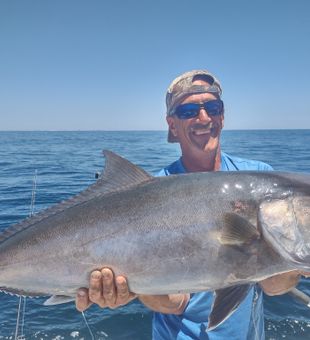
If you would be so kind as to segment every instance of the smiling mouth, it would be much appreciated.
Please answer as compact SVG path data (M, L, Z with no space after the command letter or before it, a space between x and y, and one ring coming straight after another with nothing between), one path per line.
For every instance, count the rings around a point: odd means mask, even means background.
M209 134L213 131L214 127L213 124L209 124L205 126L198 125L200 126L193 126L191 129L191 133L192 133L197 136L199 136Z

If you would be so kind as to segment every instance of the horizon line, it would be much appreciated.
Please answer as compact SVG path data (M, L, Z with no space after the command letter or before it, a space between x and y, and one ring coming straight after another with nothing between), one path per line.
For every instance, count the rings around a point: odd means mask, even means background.
M128 129L114 130L94 129L90 129L82 130L84 129L69 130L63 129L65 130L50 129L52 130L43 129L25 130L19 129L13 130L7 129L9 130L1 130L0 128L0 132L167 132L167 130L161 129L144 129L146 130L140 129ZM224 129L222 130L223 132L228 131L253 131L268 130L272 131L281 130L310 130L310 126L309 128L251 128L229 129Z

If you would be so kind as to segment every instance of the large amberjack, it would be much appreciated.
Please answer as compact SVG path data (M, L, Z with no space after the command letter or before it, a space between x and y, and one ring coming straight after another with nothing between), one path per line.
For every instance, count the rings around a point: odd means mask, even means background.
M236 309L253 283L276 274L298 269L310 272L310 175L272 172L226 172L196 173L155 178L126 160L108 151L104 151L106 158L106 168L98 181L80 194L5 230L0 237L0 290L29 296L48 295L61 296L50 299L48 303L62 303L68 297L74 298L77 288L88 285L89 272L108 266L117 274L124 274L128 279L130 290L138 294L160 294L216 290L216 297L209 322L209 328L214 328Z

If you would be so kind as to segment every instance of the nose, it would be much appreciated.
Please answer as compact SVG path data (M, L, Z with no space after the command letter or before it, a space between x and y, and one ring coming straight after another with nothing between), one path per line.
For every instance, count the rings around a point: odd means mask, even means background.
M211 119L207 112L204 108L200 108L199 113L197 117L200 120L198 121L205 122L210 122L211 120Z

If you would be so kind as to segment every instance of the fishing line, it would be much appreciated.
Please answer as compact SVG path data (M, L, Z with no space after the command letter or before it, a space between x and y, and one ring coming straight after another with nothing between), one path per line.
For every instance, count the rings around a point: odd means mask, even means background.
M26 298L21 296L20 295L19 300L17 315L17 319L16 324L15 335L14 339L17 340L25 340L24 329L24 321L26 302ZM21 324L20 326L20 320L22 317ZM20 335L18 335L19 331L19 330L20 328Z
M31 200L30 211L29 215L30 217L33 216L34 211L35 199L37 183L37 170L35 170L35 172L33 180L32 191Z
M19 339L18 338L18 332L19 328L20 316L21 306L22 300L22 296L20 296L19 299L19 303L17 313L16 327L15 332L15 340Z
M25 319L26 305L26 297L23 297L23 308L22 317L21 332L21 336L23 336L24 332Z
M25 321L26 305L26 297L19 296L19 300L16 323L15 336L15 340L23 340L25 339L24 330ZM30 208L29 217L33 216L34 212L35 200L37 184L37 169L36 169L34 174L32 186L31 201ZM19 331L20 328L20 335L18 335ZM20 326L20 322L21 320L21 324Z
M92 340L95 340L94 335L88 323L85 315L83 311L81 312L86 325L91 336Z

